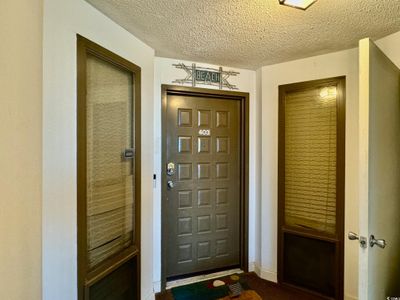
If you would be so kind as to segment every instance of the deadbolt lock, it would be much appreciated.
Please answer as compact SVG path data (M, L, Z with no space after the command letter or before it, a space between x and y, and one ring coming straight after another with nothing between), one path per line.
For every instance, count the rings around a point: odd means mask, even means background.
M172 176L175 172L175 164L173 162L169 162L171 163L168 163L167 168L167 174L168 176Z

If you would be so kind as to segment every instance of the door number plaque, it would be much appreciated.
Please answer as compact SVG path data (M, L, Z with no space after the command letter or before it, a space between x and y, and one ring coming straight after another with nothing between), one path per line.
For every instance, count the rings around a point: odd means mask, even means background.
M198 133L200 136L210 136L211 134L211 133L210 129L200 129Z

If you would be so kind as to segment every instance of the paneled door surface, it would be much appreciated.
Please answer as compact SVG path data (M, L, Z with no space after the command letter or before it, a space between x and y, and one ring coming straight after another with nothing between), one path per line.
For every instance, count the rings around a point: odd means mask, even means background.
M168 95L167 100L166 125L166 156L167 164L165 168L167 184L163 200L167 202L164 223L167 227L166 234L166 277L168 278L224 268L239 266L240 256L240 206L241 192L240 167L241 163L240 148L241 143L240 124L240 101L212 98L208 98L177 95Z
M359 231L361 243L359 250L359 300L394 299L400 297L400 216L400 75L400 71L392 61L369 39L362 39L359 45L359 70L360 74L359 113L359 144L360 158L359 172L360 226ZM363 238L365 238L365 242L363 246ZM355 238L354 234L351 239Z

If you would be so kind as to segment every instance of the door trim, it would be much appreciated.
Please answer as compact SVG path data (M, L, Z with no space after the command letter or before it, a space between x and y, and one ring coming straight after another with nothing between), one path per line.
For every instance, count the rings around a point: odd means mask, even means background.
M345 153L346 145L345 141L346 121L345 103L346 95L346 76L335 77L282 85L279 86L279 110L278 133L278 228L277 232L278 236L278 283L286 287L293 289L302 290L326 299L333 299L317 292L285 282L283 277L284 265L283 248L284 250L284 241L283 236L285 232L294 233L298 236L308 237L333 243L338 252L337 256L335 276L336 282L335 292L336 294L336 299L343 299L344 291L344 236L345 214ZM329 85L334 84L338 85L337 102L337 148L336 152L337 158L336 185L337 204L336 205L336 233L332 235L322 234L313 230L296 228L294 231L290 226L285 226L284 221L285 197L284 191L285 185L284 179L285 173L285 133L284 129L285 123L285 94L288 92Z
M164 291L166 287L166 264L167 254L166 250L168 246L166 238L167 230L165 215L167 211L166 202L162 199L166 192L166 184L167 180L165 172L165 167L167 163L166 149L167 145L166 141L167 129L166 123L167 119L167 99L168 95L174 95L191 96L207 98L216 98L236 101L240 101L240 114L241 122L240 126L241 138L240 152L241 150L240 177L241 186L240 209L240 263L239 267L246 272L248 271L248 214L249 192L249 125L249 93L188 87L169 85L161 85L162 116L162 154L161 177L161 183L162 187L161 192L161 225L162 229L161 236L161 290Z

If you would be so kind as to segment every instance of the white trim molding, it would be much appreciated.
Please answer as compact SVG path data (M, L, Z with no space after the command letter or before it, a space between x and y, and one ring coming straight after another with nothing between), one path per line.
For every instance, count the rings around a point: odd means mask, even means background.
M249 264L249 271L254 271L257 275L263 279L273 282L277 283L277 272L269 270L265 268L262 268L258 263L254 262L250 263Z
M346 294L345 293L344 300L358 300L358 297Z
M154 293L158 293L161 292L161 281L155 281L157 282L153 282L153 289Z
M143 298L146 300L154 300L155 298L155 294L154 293L150 293Z

